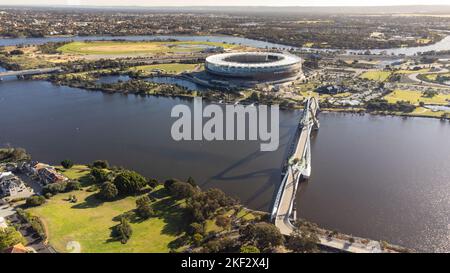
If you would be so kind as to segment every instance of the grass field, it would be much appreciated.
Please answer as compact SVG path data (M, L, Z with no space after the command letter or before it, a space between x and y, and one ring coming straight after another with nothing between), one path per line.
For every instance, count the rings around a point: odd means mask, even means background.
M90 168L85 165L75 165L71 167L73 168L68 169L64 169L62 166L56 166L57 170L62 174L72 180L78 180L87 175L90 173Z
M429 73L431 74L427 74L423 75L429 80L432 81L436 81L438 75L450 77L450 73Z
M163 41L90 41L86 42L72 42L57 49L61 52L65 53L87 55L126 55L149 54L178 53L183 53L198 52L209 46L220 46L224 48L231 48L235 47L234 45L212 42L188 41L177 41L171 42Z
M179 73L192 71L203 66L200 64L189 64L175 63L172 63L168 64L158 64L150 65L136 66L129 69L133 71L137 71L141 70L145 72L151 72L154 70L162 70L167 73L179 74Z
M380 81L382 82L387 80L391 74L391 72L387 71L367 71L360 75L360 77L366 79L371 80Z
M389 103L395 103L399 101L407 101L415 105L419 105L420 102L427 104L446 105L450 103L450 95L443 94L439 94L431 98L423 97L422 92L417 91L399 90L395 90L389 94L384 97Z
M71 203L66 200L69 194L59 194L53 197L44 205L28 210L33 214L41 218L47 227L50 244L59 251L66 252L66 246L69 241L76 241L81 243L81 252L168 252L170 248L170 243L182 235L185 225L185 217L178 208L179 203L174 203L172 199L166 196L164 188L159 187L152 192L153 196L159 197L152 205L160 214L156 217L143 221L131 221L133 233L127 244L122 244L118 241L112 240L110 236L112 227L116 225L118 216L134 209L136 197L128 197L112 202L101 202L94 197L94 193L83 191L72 192L78 199L78 204Z
M409 115L414 116L433 117L438 118L442 117L442 115L446 113L445 111L433 111L430 109L429 109L422 107L418 107ZM450 112L447 112L448 113L450 114Z

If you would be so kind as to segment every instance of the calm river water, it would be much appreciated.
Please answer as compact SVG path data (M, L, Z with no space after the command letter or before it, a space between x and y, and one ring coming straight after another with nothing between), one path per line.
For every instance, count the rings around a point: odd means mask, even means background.
M273 152L259 152L259 142L248 141L230 142L178 142L171 140L170 129L174 119L170 118L171 107L180 103L192 106L191 100L166 98L112 95L65 87L54 86L47 82L37 81L5 81L0 83L0 146L8 145L25 147L36 159L44 162L55 163L67 158L83 164L98 159L107 159L113 164L135 169L147 176L162 179L173 177L184 179L192 175L203 188L217 187L238 198L250 208L268 211L280 181L280 168L296 126L301 111L281 111L280 116L280 148ZM321 127L312 143L312 175L310 181L302 185L297 204L300 216L315 222L324 227L359 236L388 241L424 251L450 251L449 233L450 215L450 123L432 119L383 117L321 113L320 117Z
M22 44L43 44L49 42L76 41L91 40L105 40L118 39L132 41L149 40L162 40L173 39L181 41L200 41L223 42L234 44L239 44L259 48L277 48L281 50L298 49L297 47L290 46L251 39L231 36L193 36L171 35L149 35L145 36L91 36L59 37L31 38L14 38L10 39L6 38L0 38L0 46L8 46ZM420 52L448 50L450 49L450 36L446 36L445 38L438 42L430 45L413 47L382 49L370 49L372 53L377 54L384 52L389 55L393 54L397 55L402 54L411 56ZM301 49L312 51L334 51L338 49L325 49L303 48ZM359 50L346 50L346 54L355 53L363 53L367 50Z

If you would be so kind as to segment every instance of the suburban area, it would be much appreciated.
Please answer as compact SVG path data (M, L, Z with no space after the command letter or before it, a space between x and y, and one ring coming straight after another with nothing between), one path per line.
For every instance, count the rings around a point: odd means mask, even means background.
M450 6L394 6L388 12L382 7L349 7L341 9L310 7L294 9L261 7L244 10L237 7L189 7L127 8L2 6L0 1L0 165L0 252L7 253L387 253L450 252L448 223L450 167L448 133L450 129ZM181 103L193 109L200 98L205 105L245 107L271 106L280 108L280 147L275 153L256 151L252 143L210 142L203 140L188 144L170 139L169 108Z

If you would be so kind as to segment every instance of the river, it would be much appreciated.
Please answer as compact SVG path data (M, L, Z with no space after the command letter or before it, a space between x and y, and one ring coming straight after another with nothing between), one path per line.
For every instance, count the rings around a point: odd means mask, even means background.
M259 141L213 142L200 141L178 142L171 139L170 129L174 119L170 118L170 111L173 106L181 103L192 107L192 101L173 98L113 95L54 85L43 81L5 81L0 83L0 146L8 145L24 147L38 160L55 164L67 158L79 163L91 162L96 159L108 159L112 164L134 169L147 176L162 179L173 177L184 179L192 175L203 188L217 187L238 198L250 208L268 211L280 181L280 169L301 111L280 111L280 148L273 152L259 152ZM365 115L335 114L321 113L320 117L321 127L312 142L312 173L310 181L302 185L298 198L297 208L300 216L317 223L323 227L374 239L384 240L424 251L450 251L449 233L450 215L450 124L435 119L384 117Z
M75 41L92 40L105 40L118 39L132 41L136 41L145 40L149 41L154 40L162 40L173 39L183 41L200 41L223 42L234 44L239 44L259 48L277 48L281 50L297 49L301 49L314 52L315 51L341 51L337 49L327 49L301 48L251 39L231 36L216 36L212 35L208 36L195 36L173 35L149 35L145 36L85 36L63 37L26 38L0 38L0 46L7 46L23 44L23 45L36 44L43 44L49 42ZM446 36L445 38L438 42L430 45L413 47L382 49L371 49L370 52L377 54L384 52L389 55L398 55L403 54L409 56L422 52L431 51L450 50L450 36ZM355 53L356 54L365 52L366 50L357 49L359 50L343 50L347 54Z

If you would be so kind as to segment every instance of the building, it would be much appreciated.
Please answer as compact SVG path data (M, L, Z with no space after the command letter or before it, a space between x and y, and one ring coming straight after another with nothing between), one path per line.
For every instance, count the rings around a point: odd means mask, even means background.
M21 243L20 243L4 250L3 253L27 253L36 252L33 249L26 247Z
M34 162L29 162L22 165L21 169L29 175L34 176L40 180L43 185L54 183L58 183L63 182L68 180L68 178L57 172L57 171L54 167L44 163Z
M43 184L47 184L58 183L63 182L68 180L69 179L59 173L52 167L43 167L38 170L38 175L40 179Z
M342 86L334 85L324 85L326 86L322 86L316 89L316 92L322 94L335 94L342 93L348 91L348 89Z
M0 216L0 230L3 230L7 228L8 226L8 225L5 219L3 219L5 218Z
M5 173L0 173L0 189L2 193L3 196L12 197L14 197L18 195L26 190L26 187L22 180L21 180L16 176L10 172L3 172Z
M218 76L223 78L236 79L243 81L252 81L256 83L266 82L269 83L280 83L294 80L302 75L302 59L294 55L281 53L259 52L240 52L238 53L228 53L212 55L206 58L205 67L207 72L213 75Z

